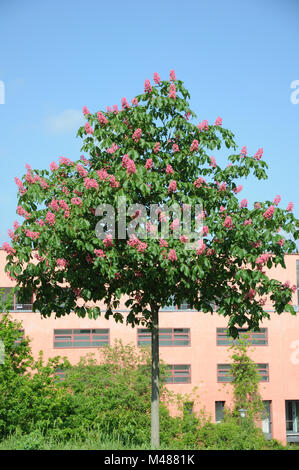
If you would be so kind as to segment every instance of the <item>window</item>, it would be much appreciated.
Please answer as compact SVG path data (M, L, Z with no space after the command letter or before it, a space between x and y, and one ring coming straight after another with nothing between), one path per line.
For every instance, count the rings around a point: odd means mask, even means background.
M183 300L181 304L177 306L177 309L180 310L190 310L191 308L191 304L188 304L187 301Z
M229 364L218 364L217 367L217 382L231 382L233 379L231 372L231 365ZM260 364L256 364L258 372L260 376L260 381L269 381L269 365L267 364L262 364L258 363Z
M8 308L9 311L32 311L32 301L33 303L32 295L30 294L25 297L21 297L18 293L13 295L12 295L10 300L10 304ZM10 294L11 294L12 288L0 288L4 292L2 301L5 302Z
M176 305L174 298L174 296L173 296L170 298L171 304L167 306L163 306L161 309L162 311L166 311L183 310L189 310L191 309L191 305L186 302L188 301L183 300L180 305Z
M109 345L109 329L58 329L54 331L54 348L79 348L100 347L105 345Z
M159 346L190 346L190 328L160 328L159 331ZM150 330L146 329L137 329L137 342L138 346L151 346L151 334Z
M168 364L167 369L166 383L191 383L191 366L189 365L169 365Z
M299 442L299 400L287 400L286 403L286 423L287 441L290 442Z
M183 414L186 415L191 415L193 414L193 410L194 402L190 401L186 402L184 402L183 407Z
M215 401L215 419L216 423L223 421L224 417L224 411L225 401Z
M271 439L272 437L272 424L271 401L267 400L268 401L264 401L263 400L264 408L262 419L262 430L264 434L267 439Z
M254 332L247 329L241 328L243 329L238 329L239 335L240 338L244 338L252 345L258 345L263 346L268 345L268 328L261 328L259 332ZM238 338L234 339L230 337L226 328L217 328L216 332L217 338L217 346L225 346L234 344L238 342Z
M58 382L64 380L65 376L65 370L63 369L56 368L55 371L55 380Z

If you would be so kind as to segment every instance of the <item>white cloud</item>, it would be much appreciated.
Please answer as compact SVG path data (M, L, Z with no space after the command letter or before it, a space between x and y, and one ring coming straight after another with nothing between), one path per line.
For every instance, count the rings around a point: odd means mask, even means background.
M47 132L54 134L59 134L77 131L79 127L83 125L84 121L84 117L83 116L82 111L70 109L62 112L56 115L52 115L45 118L44 123L44 127Z

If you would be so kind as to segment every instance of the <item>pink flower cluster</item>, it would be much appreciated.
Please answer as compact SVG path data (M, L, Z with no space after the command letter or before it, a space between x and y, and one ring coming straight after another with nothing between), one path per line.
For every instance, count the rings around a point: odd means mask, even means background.
M209 233L209 229L208 226L204 225L202 231L202 235L204 236L208 234Z
M142 134L142 130L139 128L135 130L132 136L132 139L137 143L140 139Z
M263 217L269 219L271 219L273 216L275 211L275 207L274 206L270 206L263 214Z
M197 251L197 255L201 255L205 252L206 246L206 244L201 240L199 240Z
M98 189L98 183L95 179L86 177L84 180L84 185L86 189L90 189L93 188Z
M245 146L243 146L241 150L240 154L242 157L246 157L247 155L247 147Z
M38 239L40 234L39 232L29 231L31 230L25 230L25 232L26 236L32 239L33 240Z
M113 107L113 112L115 115L119 113L118 107L117 104L114 104Z
M203 184L203 183L207 183L206 182L202 177L200 177L194 181L193 185L197 188L199 189Z
M281 247L284 245L285 241L285 240L286 239L282 238L276 243Z
M143 242L140 241L135 235L131 235L130 239L127 242L128 245L135 248L139 252L144 253L147 248L147 243Z
M232 218L230 216L226 216L225 220L223 225L227 228L230 229L232 228Z
M175 143L174 143L172 148L174 153L179 152L180 151L179 146Z
M11 255L16 253L16 250L12 247L11 246L9 243L5 242L4 242L2 246L2 247L5 251L7 253Z
M85 170L81 164L77 164L76 169L80 176L84 178L86 177L88 173L86 169Z
M124 96L121 100L122 108L123 111L126 107L128 109L130 107L128 102L126 98Z
M248 206L248 202L247 199L243 199L240 204L240 208L246 208Z
M249 219L245 220L243 224L244 226L249 225L253 224L252 223L252 221L250 217Z
M153 161L150 157L150 159L147 159L145 164L145 168L148 170L152 168Z
M102 168L101 170L97 170L96 172L100 180L104 181L108 178L108 174L106 170Z
M253 157L254 159L259 160L260 160L261 156L262 158L263 152L263 148L260 148Z
M175 81L176 79L176 75L174 70L172 69L170 72L169 80L171 81Z
M159 84L161 81L159 74L156 72L154 74L154 82L157 84Z
M60 157L59 158L59 165L63 165L63 164L67 166L71 166L73 163L70 159L62 156Z
M160 142L157 142L154 147L153 150L153 151L156 155L160 150L161 145Z
M216 161L214 157L212 155L210 158L210 162L209 166L212 166L214 169L216 166Z
M209 126L208 122L207 120L203 120L201 124L200 122L197 126L200 132L203 131L208 130Z
M85 116L90 114L90 112L86 106L83 106L83 107L82 111Z
M113 241L111 233L110 235L109 233L103 241L104 246L107 248L113 246Z
M103 257L105 256L105 252L103 250L99 249L94 249L94 254L99 257Z
M106 152L110 154L112 154L116 152L118 150L119 146L117 144L113 143L111 147L106 149Z
M19 206L18 205L17 210L18 215L23 216L28 220L30 218L30 214L21 206Z
M217 117L216 121L215 122L215 126L222 126L222 118L221 117Z
M64 268L66 267L67 263L66 259L62 258L58 258L56 261L57 266Z
M108 124L108 120L107 119L102 112L98 112L97 114L97 118L100 124L104 125Z
M226 182L221 183L218 187L218 190L221 191L226 191Z
M131 101L132 106L138 106L138 100L135 96Z
M90 122L86 122L84 126L85 130L87 134L93 134L94 130L93 129L89 123Z
M148 93L152 92L152 87L149 79L146 79L144 85L144 93L150 92Z
M72 204L79 206L82 204L82 199L79 197L75 197L77 198L72 198L71 201Z
M56 218L54 214L53 213L49 211L48 213L47 211L46 217L46 221L50 224L48 225L53 226L55 223Z
M129 175L133 173L136 173L136 168L135 164L133 160L129 158L128 154L126 154L123 156L122 163L122 167L127 169L127 174Z
M173 262L176 261L177 261L177 255L175 250L174 249L170 249L169 253L168 254L168 259Z
M194 151L198 151L199 144L198 140L194 139L190 147L190 151L192 152Z
M170 192L175 192L177 189L176 181L174 180L172 180L169 185L168 190Z
M171 84L169 89L169 93L168 97L174 99L176 99L176 88L174 84Z
M162 247L168 247L168 242L162 238L160 238L159 241L159 246Z
M237 194L244 188L242 187L244 186L240 185L238 186L232 190L235 192L233 193Z
M168 164L166 167L166 173L169 174L173 174L174 172L172 165Z
M51 162L50 166L50 170L53 171L57 170L58 169L58 165L53 161L54 162Z
M60 207L59 206L58 200L53 199L49 205L49 206L52 210L59 211Z
M255 210L256 209L260 209L261 208L261 204L258 202L257 201L254 205Z
M278 195L274 198L273 203L273 204L277 206L280 202L281 201L281 197L282 196Z
M291 212L292 211L294 206L293 202L290 202L287 207L286 210L286 211Z
M170 226L171 230L173 230L177 229L180 225L180 221L177 217L176 219L174 219Z
M265 253L261 255L256 259L255 263L261 266L267 263L268 259L270 258L270 254L269 253Z

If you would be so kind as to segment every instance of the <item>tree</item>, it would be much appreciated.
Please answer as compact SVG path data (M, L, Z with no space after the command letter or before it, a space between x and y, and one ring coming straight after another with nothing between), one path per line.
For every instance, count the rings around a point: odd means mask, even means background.
M279 227L298 238L298 223L292 213L292 203L284 210L278 207L280 195L274 201L258 202L250 209L245 198L239 203L237 195L242 188L236 181L252 173L259 179L266 179L267 164L261 159L263 151L259 149L254 156L248 156L246 146L238 152L232 131L223 128L221 117L211 126L205 120L196 125L188 120L197 117L188 104L189 93L171 70L169 81L163 81L154 73L154 86L146 79L143 93L134 98L131 105L122 97L122 110L116 106L94 113L83 107L86 122L77 133L83 140L83 150L87 156L74 161L62 156L58 165L52 161L49 170L32 170L29 164L22 180L15 178L19 191L17 213L25 218L22 225L15 224L15 232L10 231L12 246L6 243L4 247L8 253L6 269L25 295L33 290L35 297L33 309L46 317L55 312L58 317L74 311L78 316L96 318L101 312L95 302L103 300L106 306L105 318L113 316L116 321L124 321L123 314L117 311L121 296L127 296L126 306L130 309L125 321L132 326L146 324L152 331L152 447L159 447L159 373L158 320L160 308L174 301L179 305L184 299L197 311L213 312L213 302L218 304L218 313L228 317L230 333L235 337L238 326L246 325L251 329L258 329L260 319L270 316L263 308L265 296L269 296L278 314L286 310L294 313L291 305L292 287L269 278L263 270L263 266L280 265L284 267L284 254L294 251L295 244L278 234ZM228 156L229 164L223 169L209 152L219 150L223 144L234 152ZM185 226L182 232L181 212Z

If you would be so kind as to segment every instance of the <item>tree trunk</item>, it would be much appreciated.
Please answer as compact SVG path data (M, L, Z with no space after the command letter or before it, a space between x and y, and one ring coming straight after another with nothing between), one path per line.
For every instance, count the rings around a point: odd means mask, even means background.
M152 314L152 327L151 331L152 341L152 390L151 413L151 449L158 449L160 445L159 432L159 366L159 337L158 326L159 322L158 318L159 314L159 309L155 306L151 306Z

